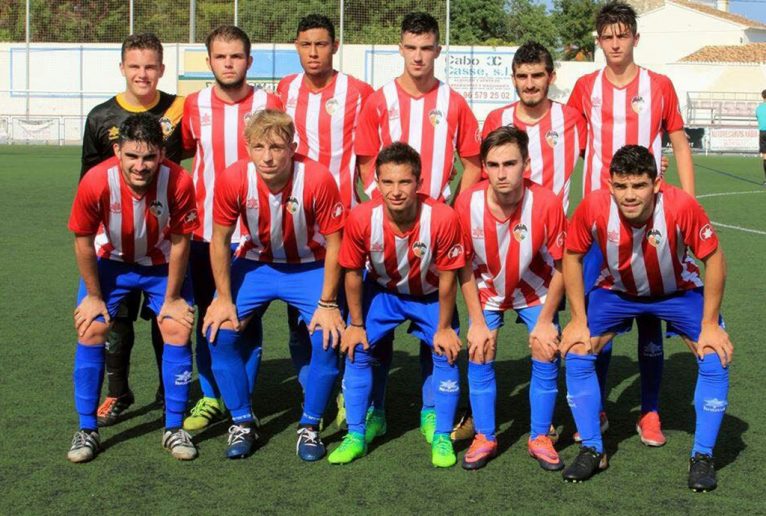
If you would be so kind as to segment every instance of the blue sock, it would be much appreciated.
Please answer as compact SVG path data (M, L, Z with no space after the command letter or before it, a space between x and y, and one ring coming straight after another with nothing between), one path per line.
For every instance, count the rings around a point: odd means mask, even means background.
M719 430L728 404L729 370L723 367L717 354L713 353L704 355L703 360L698 360L698 373L694 399L696 418L696 425L692 455L699 453L712 455Z
M434 402L436 413L436 433L445 433L449 434L453 429L455 416L460 396L460 386L459 369L457 364L450 365L446 357L432 354L433 368L433 384L435 387L433 390Z
M192 355L190 345L177 346L165 343L163 349L162 370L165 398L165 427L169 429L181 428L189 396L189 390L192 377Z
M200 388L204 397L215 398L220 398L221 396L212 371L211 363L211 359L209 347L207 340L201 330L201 325L198 325L196 336L195 358L197 367L198 377Z
M469 361L468 366L468 374L469 396L476 432L482 434L489 440L495 440L495 408L497 391L496 387L494 362L480 364Z
M304 408L300 421L301 425L313 425L318 426L332 393L338 373L338 364L337 351L329 346L327 350L323 349L323 338L321 330L317 330L311 337L312 346L305 391Z
M262 322L261 318L256 315L252 318L241 334L242 343L240 349L247 373L248 383L248 388L251 398L254 390L262 358L262 345L263 339Z
M219 329L215 343L210 348L212 360L212 369L226 406L230 412L234 424L240 424L253 421L249 388L250 384L242 355L240 351L241 341L239 334L233 330Z
M73 373L75 408L79 415L80 428L94 431L98 429L96 416L99 398L103 380L105 363L105 345L87 346L78 342L75 353Z
M613 341L610 340L603 348L596 357L596 372L598 379L600 398L599 402L600 406L599 410L604 412L607 395L606 388L608 371L612 355L612 347Z
M599 453L603 452L603 445L601 437L599 419L599 410L600 402L599 385L596 373L596 366L597 358L592 355L580 355L569 353L566 356L566 370L567 400L572 412L578 431L582 438L583 446L594 447Z
M663 341L661 321L654 317L638 317L637 321L638 331L638 355L640 372L641 398L641 414L658 411L659 403L659 395L664 363Z
M384 410L385 406L385 399L388 376L393 358L393 335L387 335L383 340L378 342L373 349L371 356L372 378L372 384L371 403L375 410Z
M290 354L297 377L303 391L305 393L307 386L307 381L312 348L311 340L306 325L300 322L300 312L289 304L287 308L289 335L289 342L288 340Z
M547 435L551 425L558 391L557 386L559 358L552 362L532 360L532 370L529 393L531 421L530 439L534 439L540 435Z
M366 414L369 406L373 380L369 354L363 350L359 344L356 349L354 363L346 358L344 377L342 382L346 412L346 417L349 431L364 435Z
M435 407L435 398L433 380L434 365L431 348L425 342L420 341L419 357L421 370L422 386L422 409L430 409ZM451 432L451 427L449 431Z

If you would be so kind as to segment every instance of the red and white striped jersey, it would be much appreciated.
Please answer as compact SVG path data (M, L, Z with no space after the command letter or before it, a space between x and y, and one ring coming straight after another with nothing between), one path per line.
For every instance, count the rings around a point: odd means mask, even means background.
M125 182L118 159L114 156L91 169L83 178L78 187L68 224L70 231L80 235L95 234L95 247L98 256L104 259L149 266L168 263L170 258L170 234L191 234L199 225L192 181L188 173L178 165L168 160L161 162L154 182L142 197L138 197Z
M351 210L345 228L339 259L340 265L347 269L361 269L366 267L371 278L390 291L416 296L428 295L438 290L438 271L458 270L465 264L464 249L457 214L451 207L419 193L420 211L417 222L407 233L401 234L394 229L382 199L378 198L362 203Z
M342 201L347 209L359 202L355 188L356 178L356 155L354 151L354 139L361 109L365 99L374 91L369 85L351 76L338 72L327 86L316 92L312 91L304 81L304 73L290 75L280 80L277 91L287 111L293 118L296 128L297 153L325 165L331 172L339 189Z
M215 196L214 219L217 224L232 226L240 219L247 233L236 252L236 256L263 262L290 263L304 263L324 260L325 253L325 236L338 231L344 226L345 210L334 181L327 168L306 158L295 157L292 178L279 193L272 193L257 173L256 166L249 160L241 160L224 170L218 180Z
M449 181L452 174L455 150L462 158L476 156L480 154L480 134L477 121L464 98L440 80L430 92L418 97L410 96L394 79L371 95L362 109L355 145L357 155L375 157L382 147L398 141L405 142L421 154L423 183L420 192L439 200L449 197ZM368 192L370 185L365 185Z
M209 242L212 235L213 222L212 213L216 177L226 168L235 162L248 156L247 143L243 136L245 124L252 113L265 109L274 109L283 110L282 103L278 97L261 89L253 88L251 94L238 103L228 103L220 99L212 86L189 95L185 100L182 127L182 137L184 149L195 151L192 169L201 225L192 238L203 241ZM233 237L233 242L239 242L239 226Z
M586 196L575 212L568 232L566 246L568 250L584 254L594 240L600 246L605 262L596 286L637 296L661 296L702 286L698 266L688 252L688 247L698 259L704 259L718 248L718 238L706 214L697 201L677 187L663 183L656 197L654 212L650 220L643 227L635 227L623 220L616 203L608 190L603 189Z
M488 191L491 187L487 181L480 182L461 194L456 201L455 208L458 213L466 249L466 260L471 262L483 310L504 311L511 308L519 309L544 303L554 271L554 262L562 259L567 223L560 199L546 188L527 180L524 185L524 194L515 212L507 220L499 220L490 210L487 200Z
M648 148L656 158L658 171L660 168L662 132L670 133L683 129L683 123L675 90L669 78L640 67L636 77L626 86L618 89L607 79L605 69L599 70L578 79L569 98L567 105L575 109L586 118L588 125L588 134L583 174L584 194L608 186L610 160L623 145L636 144Z
M492 111L484 122L482 138L486 138L490 132L502 126L514 126L526 132L529 137L530 170L524 176L549 189L561 199L565 212L568 208L571 177L579 157L585 146L586 132L585 119L576 110L552 100L549 111L536 124L528 124L519 119L516 112L517 102ZM486 179L486 172L481 173Z

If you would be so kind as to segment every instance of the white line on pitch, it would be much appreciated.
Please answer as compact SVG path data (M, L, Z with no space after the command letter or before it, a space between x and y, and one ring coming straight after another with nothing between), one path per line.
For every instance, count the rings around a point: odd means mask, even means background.
M729 192L717 193L713 193L697 195L696 197L697 199L713 197L724 196L740 195L751 194L759 194L766 193L766 190L756 190L752 191Z
M758 230L747 228L742 227L734 225L729 225L713 221L710 222L715 226L726 228L733 229L745 232L757 234L766 236L766 232Z

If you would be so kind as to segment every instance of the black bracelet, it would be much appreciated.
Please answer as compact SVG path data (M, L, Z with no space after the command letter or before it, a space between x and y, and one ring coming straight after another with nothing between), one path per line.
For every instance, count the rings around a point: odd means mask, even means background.
M326 309L339 309L339 305L338 304L334 302L330 303L324 302L320 300L317 304L318 307Z
M365 328L365 327L364 323L360 324L351 323L350 321L349 326L354 327L361 328Z

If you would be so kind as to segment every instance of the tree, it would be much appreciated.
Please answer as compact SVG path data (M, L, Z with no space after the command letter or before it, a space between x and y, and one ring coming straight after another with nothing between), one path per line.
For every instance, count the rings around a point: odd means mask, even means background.
M595 19L598 11L603 4L601 0L554 0L553 17L560 36L563 47L563 59L574 59L580 56L586 60L593 60L595 46L593 33L595 29Z
M535 41L543 45L555 56L559 47L558 31L552 17L547 14L546 5L528 0L509 0L509 32L510 38L514 43L522 44L528 41Z
M487 44L489 40L495 45L510 41L508 13L504 10L505 0L456 0L451 3L450 22L450 44L467 45L478 45Z

